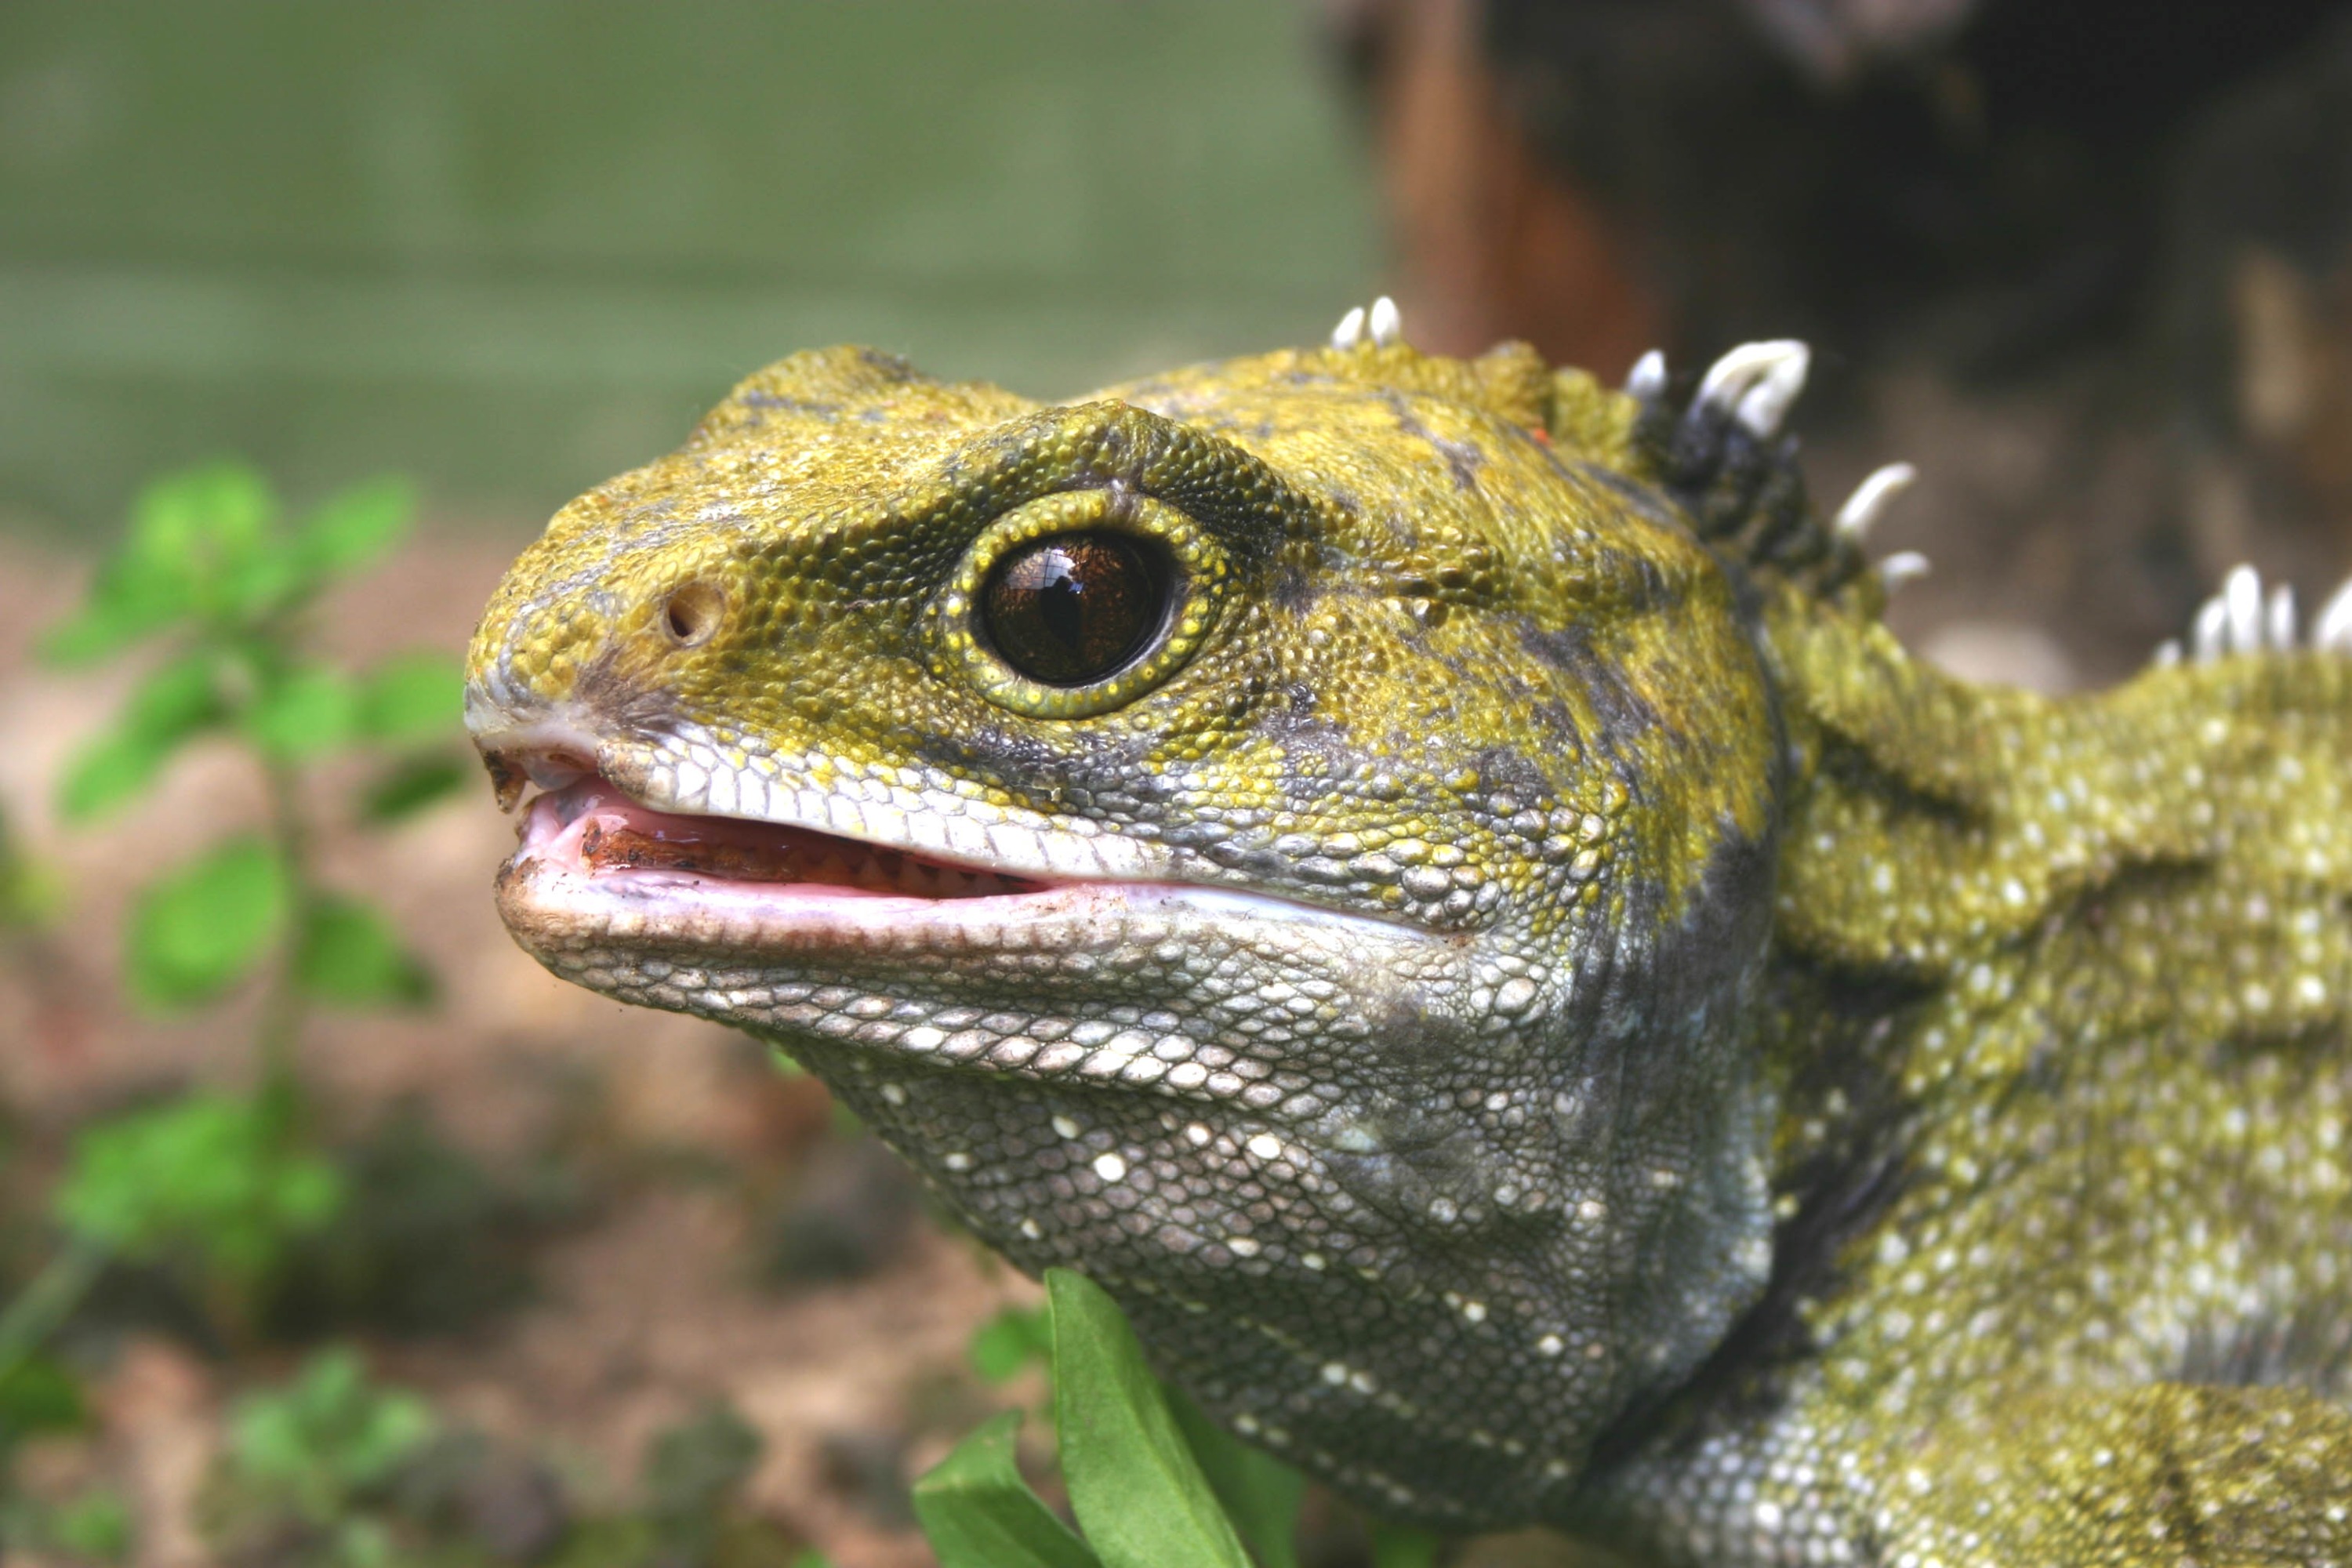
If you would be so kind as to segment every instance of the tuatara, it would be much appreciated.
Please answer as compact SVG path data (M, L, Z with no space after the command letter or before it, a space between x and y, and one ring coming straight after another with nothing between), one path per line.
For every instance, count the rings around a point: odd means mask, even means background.
M1665 1563L2141 1563L2352 1562L2352 588L2299 633L2290 600L2242 572L2155 668L2115 690L2063 700L1963 683L1906 655L1880 620L1890 574L1861 545L1900 469L1873 479L1832 519L1809 505L1782 423L1806 370L1801 344L1752 344L1680 381L1651 355L1620 392L1510 344L1469 362L1416 353L1385 301L1319 346L1184 370L1050 406L853 347L797 354L748 379L672 454L572 501L511 569L473 644L467 718L505 805L539 783L497 894L517 939L560 975L618 998L733 1023L798 1057L1020 1268L1076 1267L1120 1300L1160 1366L1230 1427L1383 1512L1455 1531L1536 1520Z

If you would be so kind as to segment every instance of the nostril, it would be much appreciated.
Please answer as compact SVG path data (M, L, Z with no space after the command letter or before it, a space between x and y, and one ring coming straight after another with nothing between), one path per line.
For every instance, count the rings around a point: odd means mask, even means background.
M718 628L725 607L724 595L716 585L699 579L683 584L671 592L665 603L661 618L663 627L671 640L681 647L695 647L708 641Z

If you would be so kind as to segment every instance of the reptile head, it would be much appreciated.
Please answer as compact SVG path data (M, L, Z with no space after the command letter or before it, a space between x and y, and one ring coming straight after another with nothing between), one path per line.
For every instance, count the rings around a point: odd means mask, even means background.
M1047 408L850 349L794 356L744 384L675 453L566 507L499 589L473 645L467 717L505 801L540 782L498 897L517 939L561 975L625 1000L720 1018L786 1047L918 1166L975 1229L1027 1269L1075 1265L1118 1293L1164 1367L1235 1428L1390 1510L1455 1526L1532 1516L1567 1491L1605 1426L1689 1369L1759 1285L1765 1264L1761 1101L1733 1021L1766 940L1776 751L1769 696L1727 577L1666 503L1570 438L1559 384L1522 349L1466 363L1373 343L1233 362Z

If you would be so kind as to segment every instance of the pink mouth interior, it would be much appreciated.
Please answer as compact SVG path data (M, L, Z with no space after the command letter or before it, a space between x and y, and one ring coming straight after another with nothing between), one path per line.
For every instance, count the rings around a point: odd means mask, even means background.
M938 900L983 898L1039 891L1046 883L934 861L911 853L788 826L655 811L627 799L603 779L592 777L539 796L530 805L523 827L523 853L556 862L590 877L651 873L709 882L768 884L782 891Z

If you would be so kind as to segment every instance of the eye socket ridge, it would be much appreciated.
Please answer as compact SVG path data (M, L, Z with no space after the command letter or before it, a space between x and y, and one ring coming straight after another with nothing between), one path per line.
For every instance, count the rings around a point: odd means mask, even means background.
M1053 493L1016 507L983 528L938 602L933 636L935 667L942 676L958 676L991 702L1021 714L1047 719L1084 718L1122 706L1161 684L1189 659L1211 629L1227 589L1228 560L1220 545L1195 520L1164 502L1131 492L1088 489Z

